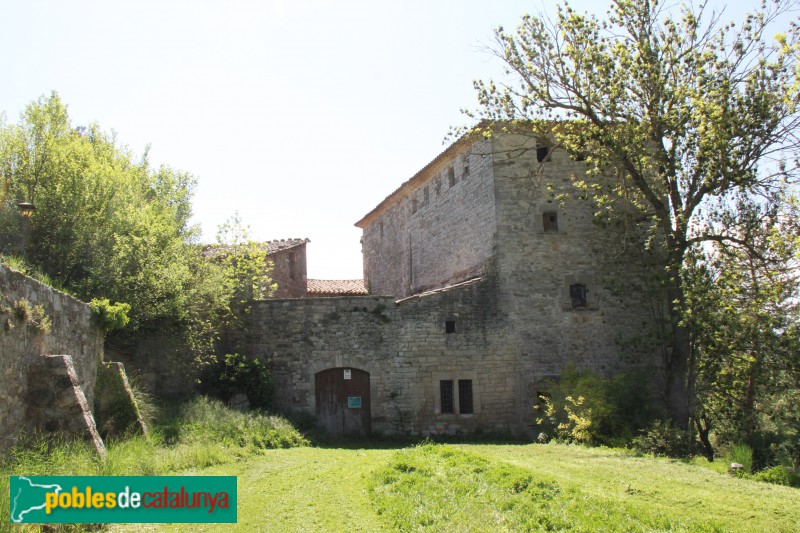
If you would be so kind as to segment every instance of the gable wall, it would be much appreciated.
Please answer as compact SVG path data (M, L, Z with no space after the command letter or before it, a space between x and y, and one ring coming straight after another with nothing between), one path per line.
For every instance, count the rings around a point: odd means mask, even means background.
M362 243L363 247L365 280L371 294L394 296L398 298L459 282L481 274L485 262L493 253L495 227L494 198L491 159L488 142L481 141L448 157L444 157L429 169L425 169L426 177L415 190L409 192L364 228ZM450 168L454 179L451 187Z

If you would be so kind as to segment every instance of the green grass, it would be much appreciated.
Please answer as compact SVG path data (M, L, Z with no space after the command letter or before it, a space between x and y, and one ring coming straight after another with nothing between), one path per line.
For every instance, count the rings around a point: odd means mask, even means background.
M140 436L109 444L109 460L101 463L83 443L66 444L53 449L18 450L1 460L0 485L0 530L8 524L8 473L116 475L127 474L238 475L238 524L150 525L124 524L104 526L105 531L247 531L670 531L800 531L800 490L731 476L691 462L636 456L624 450L548 444L467 444L404 446L390 441L327 441L326 447L263 448L260 444L290 445L295 442L292 429L276 440L266 428L271 423L284 425L285 421L233 412L215 403L198 401L168 415L156 428L157 438L149 441ZM92 530L90 526L79 528L57 528L61 531ZM37 531L35 527L13 531Z

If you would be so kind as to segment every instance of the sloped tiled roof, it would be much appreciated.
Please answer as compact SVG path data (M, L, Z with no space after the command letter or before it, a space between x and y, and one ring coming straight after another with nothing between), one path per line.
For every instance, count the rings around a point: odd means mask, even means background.
M267 245L267 253L272 254L293 248L311 242L311 239L282 239L278 240L277 240L260 243Z
M261 249L266 249L268 255L287 250L310 242L309 238L292 238L288 239L273 240L259 243L258 244ZM208 257L214 257L225 256L230 247L227 245L211 244L204 247L203 254Z
M359 279L343 280L323 280L307 279L307 294L310 296L354 296L369 295L363 280Z

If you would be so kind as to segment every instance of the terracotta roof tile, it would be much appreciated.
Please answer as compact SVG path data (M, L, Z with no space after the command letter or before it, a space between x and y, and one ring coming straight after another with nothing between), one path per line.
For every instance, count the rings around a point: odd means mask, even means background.
M293 248L310 242L309 238L291 238L287 239L274 240L257 243L262 249L266 249L268 255ZM204 246L203 253L206 257L217 257L226 255L229 245L212 244Z
M359 279L343 280L323 280L307 279L307 294L310 296L352 296L369 295L363 280Z

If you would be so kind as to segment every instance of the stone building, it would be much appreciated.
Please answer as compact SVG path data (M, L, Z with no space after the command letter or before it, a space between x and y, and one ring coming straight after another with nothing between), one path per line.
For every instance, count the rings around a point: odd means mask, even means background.
M657 325L658 307L645 284L645 264L641 247L630 244L624 228L598 224L589 203L560 193L573 192L572 179L585 179L585 164L522 135L504 134L488 140L479 136L465 137L451 145L355 224L363 230L364 281L371 295L254 301L246 340L252 354L270 361L276 382L278 408L311 412L332 432L447 434L479 430L524 433L531 429L533 404L548 379L556 378L568 363L608 375L644 366L658 376L660 353L647 334Z

